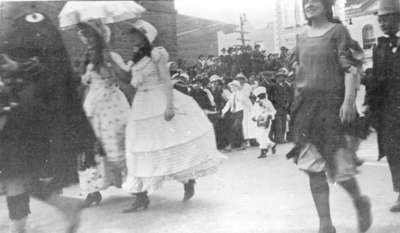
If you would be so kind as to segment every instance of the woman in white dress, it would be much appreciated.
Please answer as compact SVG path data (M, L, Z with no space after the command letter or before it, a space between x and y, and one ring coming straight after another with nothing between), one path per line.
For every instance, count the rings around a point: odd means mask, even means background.
M83 107L96 135L104 148L106 170L110 172L105 173L107 177L102 177L106 182L105 183L119 187L122 185L122 175L125 169L125 133L126 123L130 107L126 97L119 88L122 83L118 79L113 71L111 63L115 66L115 63L111 61L111 55L106 49L106 45L109 41L111 30L105 25L97 21L91 21L78 24L78 34L81 39L87 46L86 63L86 72L82 77L82 82L87 85L88 91L83 104ZM89 193L84 204L89 207L92 203L98 204L101 200L101 196L100 191L107 188L108 185L101 187L92 187L87 183L88 190L82 190Z
M250 99L251 94L253 90L252 86L249 84L247 78L241 73L240 73L236 76L236 80L240 82L241 86L238 95L239 100L242 104L243 108L243 115L242 128L243 132L244 142L243 148L252 146L251 145L251 139L255 139L256 137L256 131L257 126L256 126L255 122L252 121L251 114L253 109L253 105Z
M173 90L167 65L168 59L168 52L162 47L152 48L152 44L157 34L157 30L149 23L143 20L137 20L134 24L127 23L124 31L128 42L133 45L133 60L131 85L137 88L137 92L133 100L131 112L128 120L126 142L127 177L122 189L135 195L136 199L130 208L124 210L125 213L132 212L147 208L150 202L147 193L156 190L165 181L170 179L178 181L184 184L184 201L190 200L194 193L195 178L215 172L218 166L225 160L224 156L217 151L213 127L202 110L192 98L177 91Z

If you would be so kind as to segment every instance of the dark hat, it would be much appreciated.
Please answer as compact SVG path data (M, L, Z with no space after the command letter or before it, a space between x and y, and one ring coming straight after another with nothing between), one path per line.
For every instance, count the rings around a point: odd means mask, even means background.
M222 48L221 51L226 51L226 48Z
M279 49L281 50L288 51L288 47L287 49L285 46L283 46Z

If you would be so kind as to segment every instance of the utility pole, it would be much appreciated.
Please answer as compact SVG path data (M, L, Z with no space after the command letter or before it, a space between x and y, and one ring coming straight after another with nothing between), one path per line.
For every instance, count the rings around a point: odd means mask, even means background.
M240 38L237 39L240 40L242 44L242 46L245 46L247 41L251 41L245 38L245 34L247 34L250 32L246 32L244 29L244 25L246 22L247 21L246 14L240 14L240 30L238 31L234 31L240 33Z

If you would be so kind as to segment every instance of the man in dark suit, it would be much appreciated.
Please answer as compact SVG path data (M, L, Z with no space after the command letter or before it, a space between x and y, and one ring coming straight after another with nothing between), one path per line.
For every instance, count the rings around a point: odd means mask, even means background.
M399 1L389 0L380 0L379 21L382 30L385 36L378 38L378 43L373 52L373 64L372 75L365 81L367 92L365 101L368 107L367 115L378 134L379 158L387 157L392 177L393 188L396 193L400 192L400 110L400 46L398 34L400 23L400 12ZM400 212L400 194L395 204L390 210L393 212Z

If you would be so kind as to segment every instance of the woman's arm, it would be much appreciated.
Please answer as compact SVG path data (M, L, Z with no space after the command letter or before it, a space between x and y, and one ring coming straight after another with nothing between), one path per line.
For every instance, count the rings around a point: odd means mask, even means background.
M157 63L157 67L161 78L164 84L164 93L166 98L167 104L165 112L165 120L170 121L174 116L175 115L174 111L173 94L173 88L168 68L167 63L167 61L161 58Z
M345 92L344 101L341 107L340 112L340 118L342 122L346 123L350 122L354 120L356 116L356 110L355 106L357 83L357 79L355 75L357 75L357 69L352 63L349 59L349 55L350 48L352 41L350 34L345 26L341 26L338 32L336 39L336 43L338 54L340 64L345 71L344 84L345 88Z
M345 92L344 101L341 108L340 113L340 117L342 122L350 122L355 119L356 115L356 109L355 104L357 89L357 80L354 76L357 71L355 67L351 66L348 71L345 75Z

